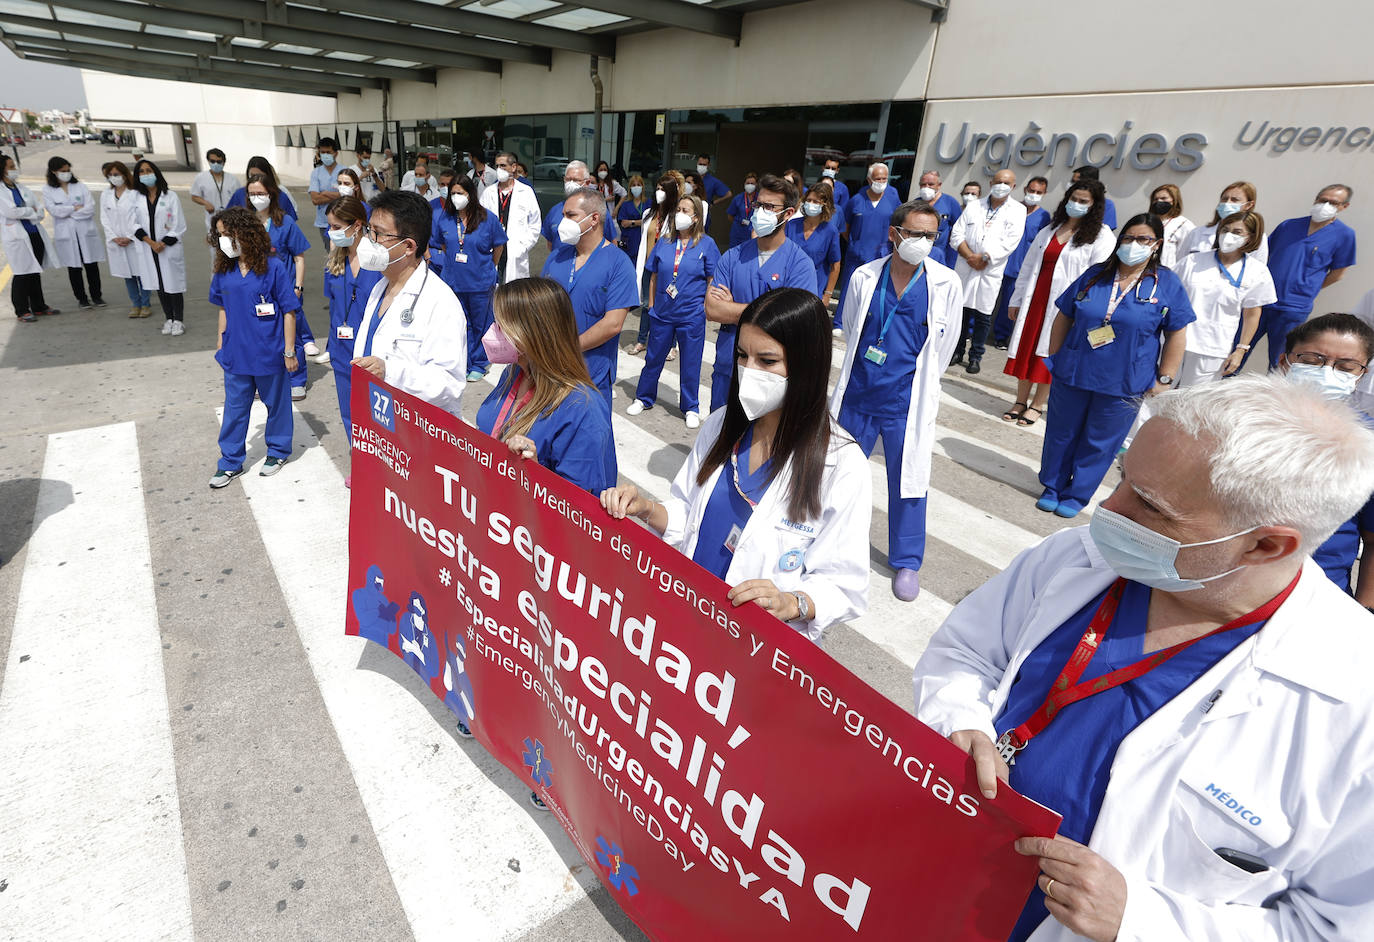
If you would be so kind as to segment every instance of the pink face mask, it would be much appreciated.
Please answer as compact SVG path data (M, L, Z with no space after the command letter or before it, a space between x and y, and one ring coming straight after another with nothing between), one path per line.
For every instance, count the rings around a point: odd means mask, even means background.
M518 349L494 321L482 337L482 344L490 362L494 364L513 364L517 362L519 354Z

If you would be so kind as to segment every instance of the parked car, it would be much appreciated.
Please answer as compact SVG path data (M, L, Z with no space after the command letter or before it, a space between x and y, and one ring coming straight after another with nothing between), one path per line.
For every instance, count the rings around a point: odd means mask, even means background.
M565 173L567 166L570 162L570 158L555 156L546 156L537 160L532 170L533 179L552 179L561 180Z
M85 141L94 141L98 142L102 139L99 134L93 132L89 132L85 134Z
M77 143L86 144L86 139L85 134L78 128L67 128L67 138L69 143Z

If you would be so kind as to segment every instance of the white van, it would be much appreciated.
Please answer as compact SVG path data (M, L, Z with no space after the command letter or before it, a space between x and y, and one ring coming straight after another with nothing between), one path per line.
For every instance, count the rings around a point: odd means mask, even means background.
M69 127L67 130L67 138L69 143L86 143L84 132L78 127Z

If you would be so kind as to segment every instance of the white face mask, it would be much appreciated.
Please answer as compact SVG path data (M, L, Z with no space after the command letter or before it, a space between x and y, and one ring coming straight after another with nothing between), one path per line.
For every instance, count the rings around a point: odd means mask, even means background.
M1219 217L1223 219L1239 211L1243 207L1241 203L1220 202L1217 206L1216 211Z
M356 191L352 185L346 184L337 184L337 190L341 196L352 196Z
M125 181L123 176L118 174L112 174L107 179L111 186L118 188L123 186Z
M565 244L574 244L579 241L584 232L579 220L574 220L564 216L560 221L557 227L557 233L561 242Z
M511 174L509 170L497 167L496 176L498 183L505 183L511 178Z
M1334 400L1347 400L1353 392L1360 377L1356 374L1337 371L1329 364L1321 366L1299 363L1291 363L1288 368L1287 377L1295 382L1316 387L1326 398Z
M1220 543L1252 532L1257 526L1215 539L1184 544L1156 532L1118 513L1099 507L1094 513L1089 525L1090 535L1103 558L1120 577L1168 592L1191 591L1245 568L1241 566L1203 579L1186 579L1179 576L1176 567L1176 556L1181 549Z
M749 194L755 193L756 188L756 184L752 183L746 183L744 186L744 191Z
M694 221L694 217L688 213L679 211L675 214L674 221L676 230L681 231L687 230L691 228Z
M684 195L691 195L694 191L694 185L690 181L686 181L683 185L683 191Z
M1221 252L1226 253L1234 252L1240 249L1248 240L1248 236L1230 232L1225 232L1219 237L1217 245Z
M822 176L831 179L835 179L837 175L837 170L829 168L825 168L822 172Z
M55 175L59 181L65 183L71 181L72 175L71 171L57 171Z
M697 164L697 173L704 178L709 172L709 165L703 164Z
M241 255L238 247L230 237L226 235L219 236L219 246L224 255L230 258L237 258Z
M802 203L802 210L805 215L809 217L819 216L823 208L821 204L808 201Z
M772 234L777 228L779 223L778 214L771 210L760 207L754 210L751 222L752 229L757 236L766 237Z
M597 173L597 177L602 180L605 180L609 175L608 171L603 170L599 170Z
M565 180L564 185L564 189L565 195L571 195L584 187L583 181L571 180Z
M1313 221L1320 222L1328 221L1334 218L1338 212L1338 208L1334 205L1324 202L1319 202L1314 204L1311 210L1310 216Z
M1085 217L1091 207L1091 205L1071 200L1065 204L1065 211L1068 216L1072 218L1080 218Z
M632 196L636 199L639 199L641 197L643 190L643 186L635 185L630 188Z
M469 203L469 197L467 193L462 191L454 192L450 197L450 201L454 209L458 211L464 211Z
M870 181L869 185L872 192L879 194L883 193L886 189L889 181L885 180L876 180Z
M996 183L991 186L990 191L991 196L996 199L1004 199L1009 196L1012 191L1011 185L1004 183Z
M660 189L656 189L655 194L655 202L658 204L662 204L666 198L666 194L664 190Z
M271 201L269 195L250 195L248 198L250 203L255 210L260 211L267 209Z
M937 190L934 187L924 186L920 188L919 193L920 198L928 202L934 200L937 194Z
M1039 204L1043 198L1043 194L1039 193L1031 193L1029 192L1025 194L1025 203L1034 206Z
M360 267L368 271L383 272L388 268L392 261L390 250L370 238L364 238L359 245L357 253Z
M354 236L348 234L346 229L331 229L327 230L328 237L333 245L343 248L351 246L354 241Z
M932 240L925 238L905 238L897 245L897 253L902 260L912 265L918 265L927 257L933 245Z
M787 391L787 377L774 373L747 367L738 367L738 396L740 404L747 418L752 421L781 407Z
M970 192L962 194L962 199L965 205L970 204L981 198L975 193Z

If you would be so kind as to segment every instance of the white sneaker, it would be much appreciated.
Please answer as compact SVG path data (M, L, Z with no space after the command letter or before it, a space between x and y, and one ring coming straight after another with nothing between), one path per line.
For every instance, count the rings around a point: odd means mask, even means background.
M314 358L314 362L318 364L325 365L329 364L331 361L331 356L327 349L320 353Z
M171 335L173 330L173 321L169 318L164 321L165 322L160 332L164 335Z
M638 399L634 399L626 410L626 415L631 416L637 416L641 414L645 411L645 407L642 401Z
M320 349L313 341L304 343L304 352L306 356L315 357L320 355Z
M839 338L843 337L844 333L841 328L832 328L832 337Z
M303 386L292 386L291 391L291 401L300 401L305 399L307 395L307 389Z
M698 412L693 411L685 413L685 423L687 428L691 429L695 429L699 428L701 421L700 416Z
M170 333L173 336L181 336L185 334L184 323L181 321L173 321Z

